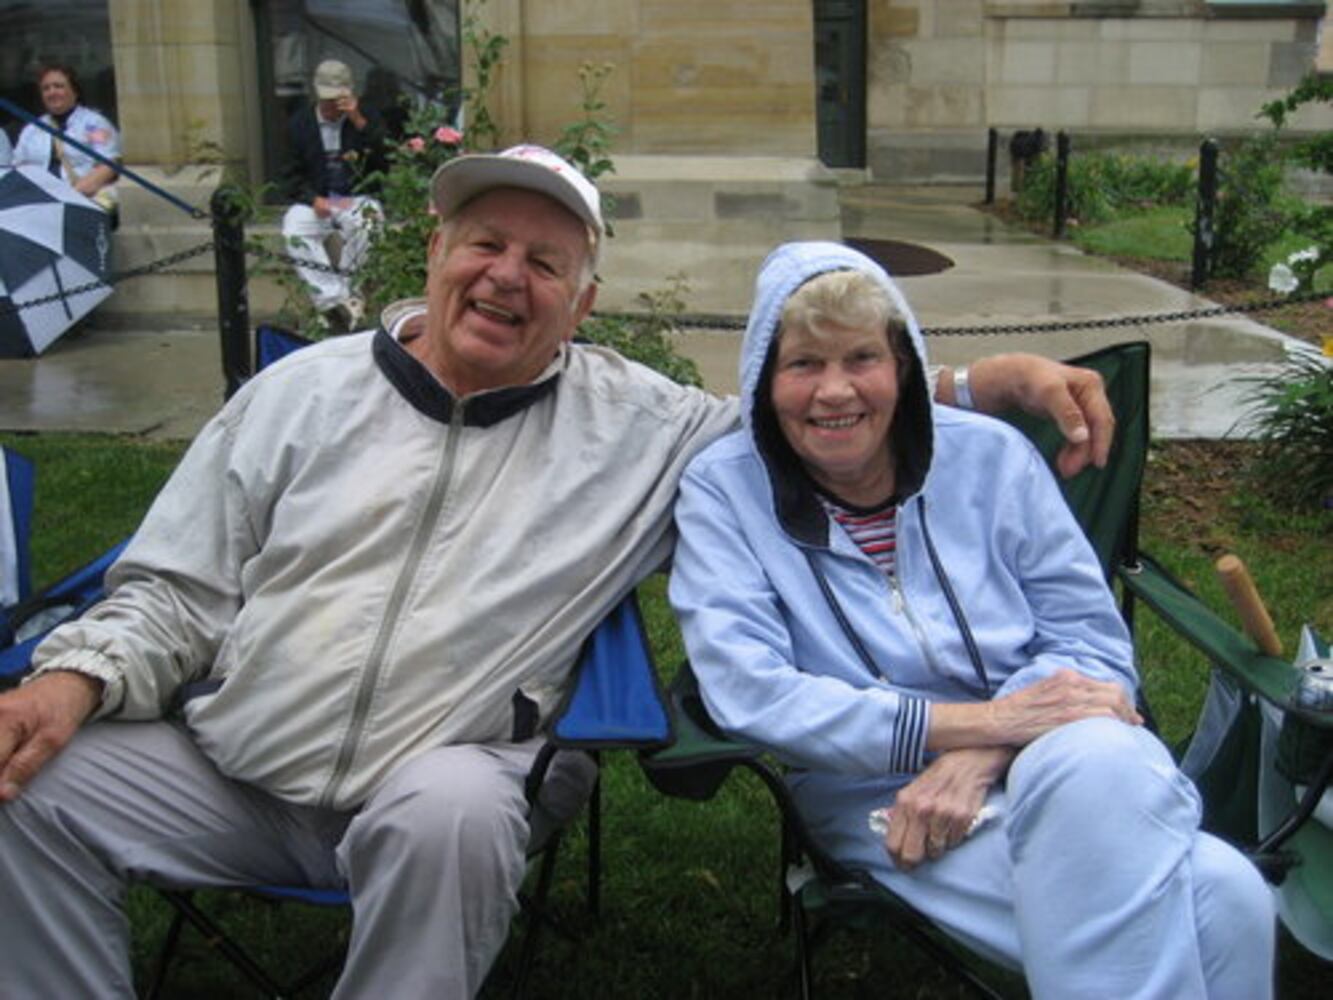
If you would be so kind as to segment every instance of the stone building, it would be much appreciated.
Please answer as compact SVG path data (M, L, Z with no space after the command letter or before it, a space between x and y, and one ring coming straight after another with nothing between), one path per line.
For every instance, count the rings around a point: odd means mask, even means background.
M204 204L222 166L271 179L281 158L284 117L308 97L310 69L323 57L343 58L382 103L399 93L420 100L447 92L469 74L461 18L509 39L492 97L492 111L510 138L551 142L579 112L578 68L583 62L614 64L602 95L618 130L614 146L616 172L605 184L619 199L615 243L607 259L601 303L625 308L678 272L686 276L691 309L741 311L762 253L784 238L839 236L837 186L862 180L979 182L984 174L987 129L1069 129L1081 142L1137 143L1188 150L1206 132L1234 133L1255 127L1254 112L1318 63L1323 5L1252 0L709 0L462 0L430 0L67 0L61 3L0 0L0 95L34 108L31 67L40 55L73 62L84 78L89 103L113 114L122 128L127 165L195 204ZM198 223L147 194L125 190L117 248L123 265L152 260L206 238ZM138 279L107 302L109 314L207 316L213 308L210 262L204 257L179 277ZM259 313L274 305L273 290L256 284L251 300ZM1298 125L1325 128L1330 120L1309 116Z

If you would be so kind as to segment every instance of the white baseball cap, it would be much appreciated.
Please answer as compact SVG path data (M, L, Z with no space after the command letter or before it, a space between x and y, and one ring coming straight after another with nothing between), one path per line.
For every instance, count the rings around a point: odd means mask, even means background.
M350 68L339 60L330 59L322 62L316 68L313 82L317 97L321 100L332 100L351 95L353 91L353 77Z
M574 166L552 151L536 145L518 145L494 154L469 154L450 160L436 171L431 183L432 203L441 219L449 219L468 201L489 190L501 187L512 187L534 191L554 199L589 226L594 236L594 264L599 253L605 229L601 213L600 196L595 186Z

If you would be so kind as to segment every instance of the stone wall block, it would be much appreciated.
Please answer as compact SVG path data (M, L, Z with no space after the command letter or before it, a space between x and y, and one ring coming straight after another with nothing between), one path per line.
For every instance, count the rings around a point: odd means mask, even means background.
M1099 37L1098 27L1101 22L1090 19L1071 19L1064 11L1045 17L990 17L987 22L988 35L1001 37L1007 41L1034 41L1047 42L1089 41Z
M1048 42L1019 41L1006 43L999 52L994 79L1003 85L1016 86L1050 85L1056 82L1056 48Z
M869 41L868 47L872 50L889 39L897 39L918 37L920 33L920 11L915 7L898 5L890 0L873 0L868 5L867 14Z
M987 97L987 117L990 125L999 127L1028 128L1039 126L1046 128L1053 128L1059 115L1058 94L1056 88L1028 86L997 86L989 89Z
M1137 130L1157 128L1190 130L1196 128L1197 89L1190 87L1152 86L1100 87L1092 93L1089 125L1094 128L1119 128Z
M554 2L546 2L524 4L524 26L527 33L545 38L571 35L575 36L606 35L628 38L637 34L639 29L638 16L639 5L631 2L608 3L603 0L561 0Z
M1136 18L1108 18L1089 22L1096 25L1099 38L1111 40L1182 43L1202 41L1206 21L1199 17L1176 18L1140 17Z
M110 0L108 7L113 43L119 45L171 43L182 44L239 44L239 26L233 10L235 0L177 0L171 3L160 0Z
M903 48L907 50L911 64L911 83L915 86L947 85L960 84L981 85L985 78L986 49L980 38L903 42Z
M936 0L935 5L936 14L932 32L933 37L942 38L974 38L983 35L985 30L985 19L982 0Z
M1208 41L1203 45L1201 55L1200 82L1203 87L1230 86L1266 86L1270 75L1270 43L1262 41L1232 42L1218 42Z
M1283 89L1289 89L1299 82L1312 68L1317 54L1317 46L1314 41L1276 42L1272 45L1267 86Z
M1195 86L1199 83L1201 58L1199 44L1179 40L1175 41L1136 41L1129 44L1129 75L1125 82L1140 85L1162 85Z
M958 86L914 87L907 88L905 124L915 128L951 128L963 126L985 127L985 120L983 95L976 87Z
M1296 40L1296 23L1289 19L1276 18L1272 19L1217 19L1204 22L1202 38L1209 44L1219 42L1250 42L1263 41L1280 42Z

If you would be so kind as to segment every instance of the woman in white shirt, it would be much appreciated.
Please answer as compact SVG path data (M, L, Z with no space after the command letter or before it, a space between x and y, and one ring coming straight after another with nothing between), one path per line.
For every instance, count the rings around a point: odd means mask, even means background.
M119 160L121 153L119 136L115 127L105 116L79 103L81 94L78 78L71 67L59 64L46 64L38 72L38 84L45 113L40 120L110 160ZM113 211L115 206L114 187L118 174L116 170L70 143L62 142L34 124L28 124L21 132L13 153L13 164L44 167L108 211Z

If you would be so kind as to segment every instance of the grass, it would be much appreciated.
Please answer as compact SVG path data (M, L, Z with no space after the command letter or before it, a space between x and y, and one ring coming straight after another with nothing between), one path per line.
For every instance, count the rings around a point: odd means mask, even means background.
M1124 211L1106 221L1089 224L1071 224L1068 229L1068 240L1087 252L1129 262L1169 262L1189 266L1193 258L1193 236L1189 229L1195 211L1192 206L1153 206ZM1312 240L1298 232L1288 230L1267 247L1248 280L1256 298L1268 295L1267 277L1273 265L1286 262L1289 256L1312 245ZM1333 265L1325 265L1316 272L1314 285L1317 290L1333 290ZM1044 217L1028 224L1045 234L1050 222Z
M1084 227L1072 227L1069 232L1072 241L1088 252L1115 257L1130 257L1174 261L1189 261L1192 256L1193 238L1187 227L1193 211L1180 207L1160 207L1100 224Z
M594 922L583 908L585 832L577 828L562 854L553 895L554 909L577 940L546 933L531 992L536 997L626 996L640 998L792 995L792 941L774 932L777 831L773 808L756 780L733 775L716 799L705 804L666 799L650 789L630 754L612 753L605 768L603 916ZM1310 620L1333 634L1333 538L1326 513L1294 518L1248 496L1234 484L1213 494L1181 487L1204 480L1170 448L1158 448L1151 460L1142 531L1146 546L1216 606L1223 606L1210 563L1223 548L1246 558L1274 613L1280 635L1290 645L1300 622ZM0 435L0 443L30 455L40 466L35 577L46 583L131 531L182 451L182 446L95 435ZM903 996L935 999L963 995L929 962L884 931L836 937L821 951L816 966L818 991L827 998L857 998L880 994L891 986ZM322 951L347 928L343 913L292 906L276 908L220 893L200 895L269 962L285 968ZM1206 684L1206 667L1189 649L1141 614L1140 651L1148 689L1169 742L1187 735ZM175 997L230 998L253 994L188 931L166 995ZM136 887L129 896L136 974L147 977L169 916L164 903L150 890ZM1280 995L1289 1000L1326 996L1329 967L1286 942L1280 964ZM642 589L652 643L661 665L677 664L683 654L659 578ZM497 965L484 997L505 995L517 968L516 935Z

